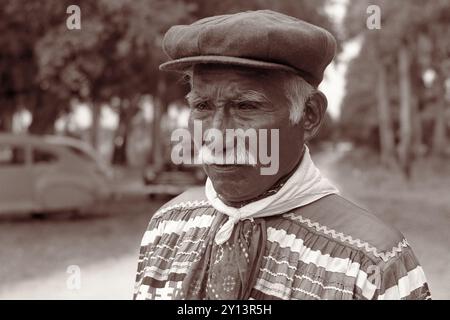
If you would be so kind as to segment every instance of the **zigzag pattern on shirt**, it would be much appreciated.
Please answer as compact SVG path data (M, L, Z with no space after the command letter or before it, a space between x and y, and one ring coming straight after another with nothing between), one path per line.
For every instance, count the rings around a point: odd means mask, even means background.
M283 214L284 217L295 220L307 225L311 228L315 229L318 231L331 236L335 239L341 240L342 242L346 242L361 248L386 262L397 254L401 252L404 247L410 246L405 238L401 241L389 251L383 252L378 252L378 249L368 243L359 239L354 239L349 235L345 235L345 234L321 225L317 222L314 222L297 214L291 213ZM208 200L195 200L193 201L188 201L175 204L158 210L155 217L175 209L185 208L190 209L198 207L211 205Z
M292 213L282 215L285 217L294 220L296 220L327 235L331 235L334 239L338 239L343 242L347 242L360 248L361 248L386 262L391 258L396 256L396 254L401 252L404 247L410 246L405 238L397 244L399 245L393 247L390 251L383 252L379 252L375 247L366 242L359 239L353 239L350 235L346 235L341 232L337 232L336 230L330 229L306 218L304 218L300 215Z
M154 216L156 217L167 212L172 210L177 209L185 208L190 209L198 207L210 205L210 203L206 200L197 201L199 200L193 200L195 201L188 201L179 203L166 207L164 207L160 209L156 212Z

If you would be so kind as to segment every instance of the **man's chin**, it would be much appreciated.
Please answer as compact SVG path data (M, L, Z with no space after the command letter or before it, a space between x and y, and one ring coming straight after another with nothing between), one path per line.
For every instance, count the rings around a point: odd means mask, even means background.
M214 178L210 178L212 182L214 189L219 196L221 200L225 200L224 202L228 203L241 202L247 199L253 197L249 194L249 190L251 190L251 186L246 181L242 181L242 176L229 175L225 176L227 178L221 178L219 173Z
M219 186L230 186L233 188L238 188L248 184L257 183L259 176L259 170L255 167L247 165L218 165L213 164L205 166L205 170L208 176L213 183L214 187Z
M216 190L220 199L226 204L232 206L236 206L236 204L242 203L247 201L247 200L252 197L246 195L239 191L243 191L244 190L239 190L235 188L231 190L227 188L223 188L225 189Z

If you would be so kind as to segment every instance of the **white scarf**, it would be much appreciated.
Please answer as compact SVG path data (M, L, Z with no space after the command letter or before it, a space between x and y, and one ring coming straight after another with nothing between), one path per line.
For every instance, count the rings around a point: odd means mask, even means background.
M250 203L240 208L231 207L222 202L219 198L209 178L207 179L205 187L205 193L207 198L213 207L220 212L229 216L228 220L218 231L215 237L215 242L219 245L223 244L230 238L235 224L242 220L277 215L313 202L325 196L339 192L327 179L322 176L319 170L312 161L309 153L309 149L305 145L305 150L303 158L298 168L277 193Z

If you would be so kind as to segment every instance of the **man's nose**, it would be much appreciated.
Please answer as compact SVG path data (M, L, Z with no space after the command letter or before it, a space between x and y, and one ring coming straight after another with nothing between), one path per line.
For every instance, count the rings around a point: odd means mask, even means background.
M212 122L212 127L219 130L225 133L225 129L230 128L231 121L229 113L228 113L224 107L221 107L217 108L214 114Z

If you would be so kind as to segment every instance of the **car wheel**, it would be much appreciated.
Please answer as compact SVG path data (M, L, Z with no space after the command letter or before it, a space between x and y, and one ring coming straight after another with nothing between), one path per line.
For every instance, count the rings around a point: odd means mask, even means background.
M46 213L38 212L34 212L36 213L31 213L31 215L30 215L32 219L40 220L44 220L48 218L48 214Z

